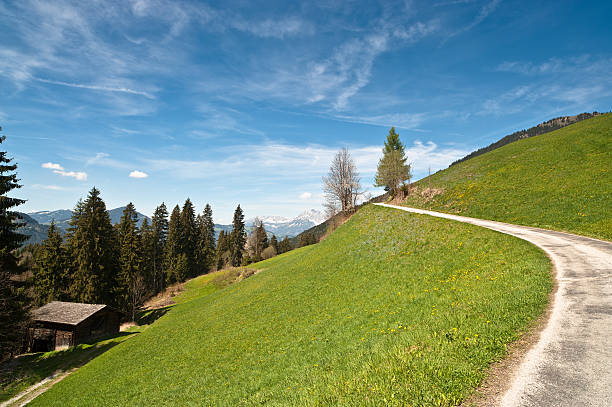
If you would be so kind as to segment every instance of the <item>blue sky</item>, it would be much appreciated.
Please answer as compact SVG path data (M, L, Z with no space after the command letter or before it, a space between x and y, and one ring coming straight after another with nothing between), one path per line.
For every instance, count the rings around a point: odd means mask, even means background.
M0 1L0 122L8 139L2 146L16 158L23 187L17 195L28 200L19 210L28 211L70 208L95 184L110 208L133 202L141 213L150 214L162 200L171 206L190 197L199 211L210 202L217 222L229 222L235 206L240 202L248 217L259 215L293 216L308 208L321 208L321 181L335 152L346 145L352 153L362 177L362 185L371 192L375 169L388 128L393 124L406 144L415 179L425 176L428 168L441 169L456 159L511 132L560 115L612 110L612 2L467 0L404 2L345 1L267 2L237 1L207 2L152 0L117 1Z

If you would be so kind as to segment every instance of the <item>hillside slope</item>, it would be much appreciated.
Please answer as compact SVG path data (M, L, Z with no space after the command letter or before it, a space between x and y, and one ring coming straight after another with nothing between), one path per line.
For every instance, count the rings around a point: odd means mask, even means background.
M518 141L452 166L415 183L416 189L406 200L405 205L474 217L571 232L612 241L612 114L608 113L574 124L553 132ZM431 185L432 191L426 191Z
M564 127L596 116L601 115L601 113L597 112L590 113L586 112L573 116L564 116L555 118L541 123L526 130L517 131L504 137L488 146L479 149L456 161L451 164L452 165L462 162L516 141L523 139L545 134Z
M478 227L367 205L323 242L287 253L254 265L263 271L237 284L177 305L142 333L103 354L35 400L33 405L300 405L359 405L367 401L372 405L456 405L475 389L492 361L503 356L506 344L516 339L521 331L545 309L552 284L549 259L535 247L518 239Z

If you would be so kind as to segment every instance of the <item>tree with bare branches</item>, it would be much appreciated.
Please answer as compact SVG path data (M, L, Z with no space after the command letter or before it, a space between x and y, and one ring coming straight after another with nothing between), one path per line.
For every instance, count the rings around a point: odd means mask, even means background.
M358 200L362 193L359 174L352 158L347 148L342 148L336 155L333 160L328 175L323 178L323 185L326 201L325 206L329 215L334 215L340 211L344 212L351 211L356 205Z

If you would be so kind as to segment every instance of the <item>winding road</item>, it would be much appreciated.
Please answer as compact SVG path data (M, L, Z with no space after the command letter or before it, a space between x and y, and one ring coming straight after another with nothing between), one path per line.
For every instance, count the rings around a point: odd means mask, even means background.
M558 288L555 294L549 319L537 342L526 354L517 370L508 378L509 388L495 404L502 406L595 406L612 407L612 243L582 236L535 228L386 204L377 205L419 214L423 214L472 224L515 236L530 242L546 252L554 264Z

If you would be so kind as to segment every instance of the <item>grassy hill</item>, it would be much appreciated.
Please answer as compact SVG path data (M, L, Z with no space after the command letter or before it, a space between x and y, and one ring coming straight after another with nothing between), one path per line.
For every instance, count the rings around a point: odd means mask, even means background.
M518 141L452 166L416 183L416 191L407 198L406 205L469 216L571 232L612 241L612 114L608 113L574 124L553 132ZM430 185L433 191L425 191Z
M143 332L109 350L35 400L33 405L81 406L128 405L374 405L455 405L469 395L482 379L490 363L504 355L506 344L512 341L545 309L552 285L549 259L534 246L512 237L470 225L367 205L323 242L281 255L253 266L263 271L241 282L216 291L206 289L206 278L186 288L200 291L194 295L185 292L185 301L175 306Z

